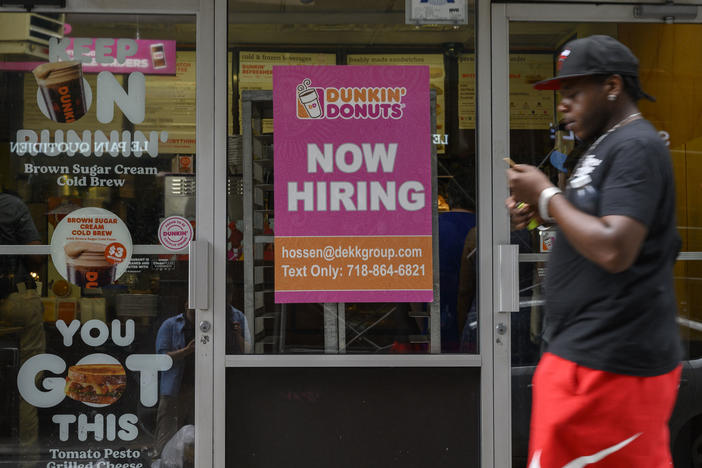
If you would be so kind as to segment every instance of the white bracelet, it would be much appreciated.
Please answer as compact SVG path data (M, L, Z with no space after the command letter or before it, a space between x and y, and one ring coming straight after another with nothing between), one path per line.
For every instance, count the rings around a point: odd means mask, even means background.
M548 206L550 201L553 196L562 192L558 187L553 186L545 189L540 193L538 201L539 213L540 216L543 221L551 223L555 222L555 219L549 216Z

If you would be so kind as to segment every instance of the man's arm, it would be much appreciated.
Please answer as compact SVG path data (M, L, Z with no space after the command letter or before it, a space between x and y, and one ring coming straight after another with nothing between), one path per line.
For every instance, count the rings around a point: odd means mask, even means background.
M548 204L549 215L555 219L561 231L576 250L583 256L611 273L617 273L625 270L633 264L642 246L648 230L645 225L631 217L618 215L610 215L599 218L588 214L576 208L561 194L555 194ZM516 200L522 201L532 207L538 206L539 195L545 189L553 186L544 173L534 166L524 165L517 165L507 171L512 194L507 203L513 216L515 209L513 205Z
M164 353L169 356L175 361L181 360L194 353L195 349L195 340L193 339L183 348L171 351Z
M179 349L173 349L173 335L176 331L175 323L168 321L162 324L157 334L156 343L156 352L159 354L166 354L172 358L175 361L183 359L194 352L195 348L195 343L194 339L184 347Z

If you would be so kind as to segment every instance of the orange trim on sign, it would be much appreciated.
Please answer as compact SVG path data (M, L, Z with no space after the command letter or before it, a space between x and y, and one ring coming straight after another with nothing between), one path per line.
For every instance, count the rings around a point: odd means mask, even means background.
M399 290L433 290L432 261L432 236L345 236L343 237L275 237L275 291L302 291Z

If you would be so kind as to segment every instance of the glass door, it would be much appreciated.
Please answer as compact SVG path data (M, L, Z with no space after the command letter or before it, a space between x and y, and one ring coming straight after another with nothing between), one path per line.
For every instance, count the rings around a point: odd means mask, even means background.
M676 405L670 422L671 446L676 467L702 467L701 407L698 391L693 383L698 379L702 322L702 305L696 285L699 281L702 256L699 234L702 221L699 210L699 149L702 135L696 122L701 102L695 89L701 67L695 57L701 53L702 25L697 24L697 7L678 5L650 16L647 9L627 5L615 6L551 5L541 10L531 3L494 6L493 31L497 32L493 45L495 86L501 96L492 110L496 119L495 135L508 141L508 155L517 162L538 165L556 183L563 183L573 169L579 149L572 134L559 127L555 109L559 94L530 89L533 82L553 76L558 53L568 40L595 34L607 34L627 45L640 60L640 78L643 89L657 98L657 102L640 101L639 105L644 117L654 125L670 150L676 180L678 230L684 242L675 267L675 288L678 304L678 322L684 349L683 376ZM553 239L559 234L551 229L508 233L507 224L501 224L504 240L518 245L518 284L511 287L518 292L518 303L512 312L503 314L504 322L510 321L511 350L499 363L500 372L511 380L511 394L505 405L511 408L511 417L504 419L505 444L511 446L511 467L525 467L527 463L532 374L541 353L544 310L543 280ZM495 204L499 205L507 194L502 172L495 174L495 181L499 181ZM506 156L492 152L495 159ZM503 219L507 213L500 207Z
M158 466L207 466L211 463L211 398L195 398L212 393L212 367L208 294L197 296L188 291L209 291L201 274L195 283L192 273L207 268L210 216L211 196L196 187L208 186L211 165L202 154L211 154L211 140L200 128L197 90L203 64L211 64L211 55L198 55L198 2L150 2L148 11L129 1L109 11L82 1L81 10L68 9L0 10L0 287L0 454L13 466ZM179 15L162 14L175 7ZM203 107L211 106L202 92Z
M225 401L226 412L216 414L216 453L222 464L257 466L292 464L363 466L371 459L383 465L492 466L490 439L482 434L491 432L491 348L480 335L492 327L479 321L476 312L485 270L476 267L477 221L479 214L479 182L476 143L476 10L473 2L466 2L467 24L415 24L407 21L404 1L324 2L229 0L218 3L217 57L225 58L217 69L218 93L228 92L227 128L219 127L218 142L226 142L226 154L217 159L217 193L227 193L225 210L217 209L216 235L225 237L216 269L217 300L228 311L227 322L215 330L225 357L214 395ZM402 138L391 137L396 125L372 109L388 105L384 92L397 87L418 98L416 106L403 103ZM364 145L384 152L388 142L397 148L397 162L378 169L352 162ZM317 169L298 148L333 148L338 148L335 165ZM418 202L414 212L403 206L408 181L421 181L411 191ZM276 101L276 93L282 89L301 92L287 101ZM315 190L309 205L298 196L307 188ZM313 109L326 98L324 116ZM290 73L305 73L294 86ZM298 430L302 421L309 421L304 432ZM408 78L415 72L425 73L415 80ZM489 221L479 228L489 233Z

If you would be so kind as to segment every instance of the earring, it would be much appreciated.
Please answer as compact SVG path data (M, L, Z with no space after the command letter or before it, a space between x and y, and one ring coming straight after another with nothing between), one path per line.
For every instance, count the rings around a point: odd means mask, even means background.
M617 97L619 97L615 94L609 94L607 97L607 98L609 101L613 101L617 100Z

